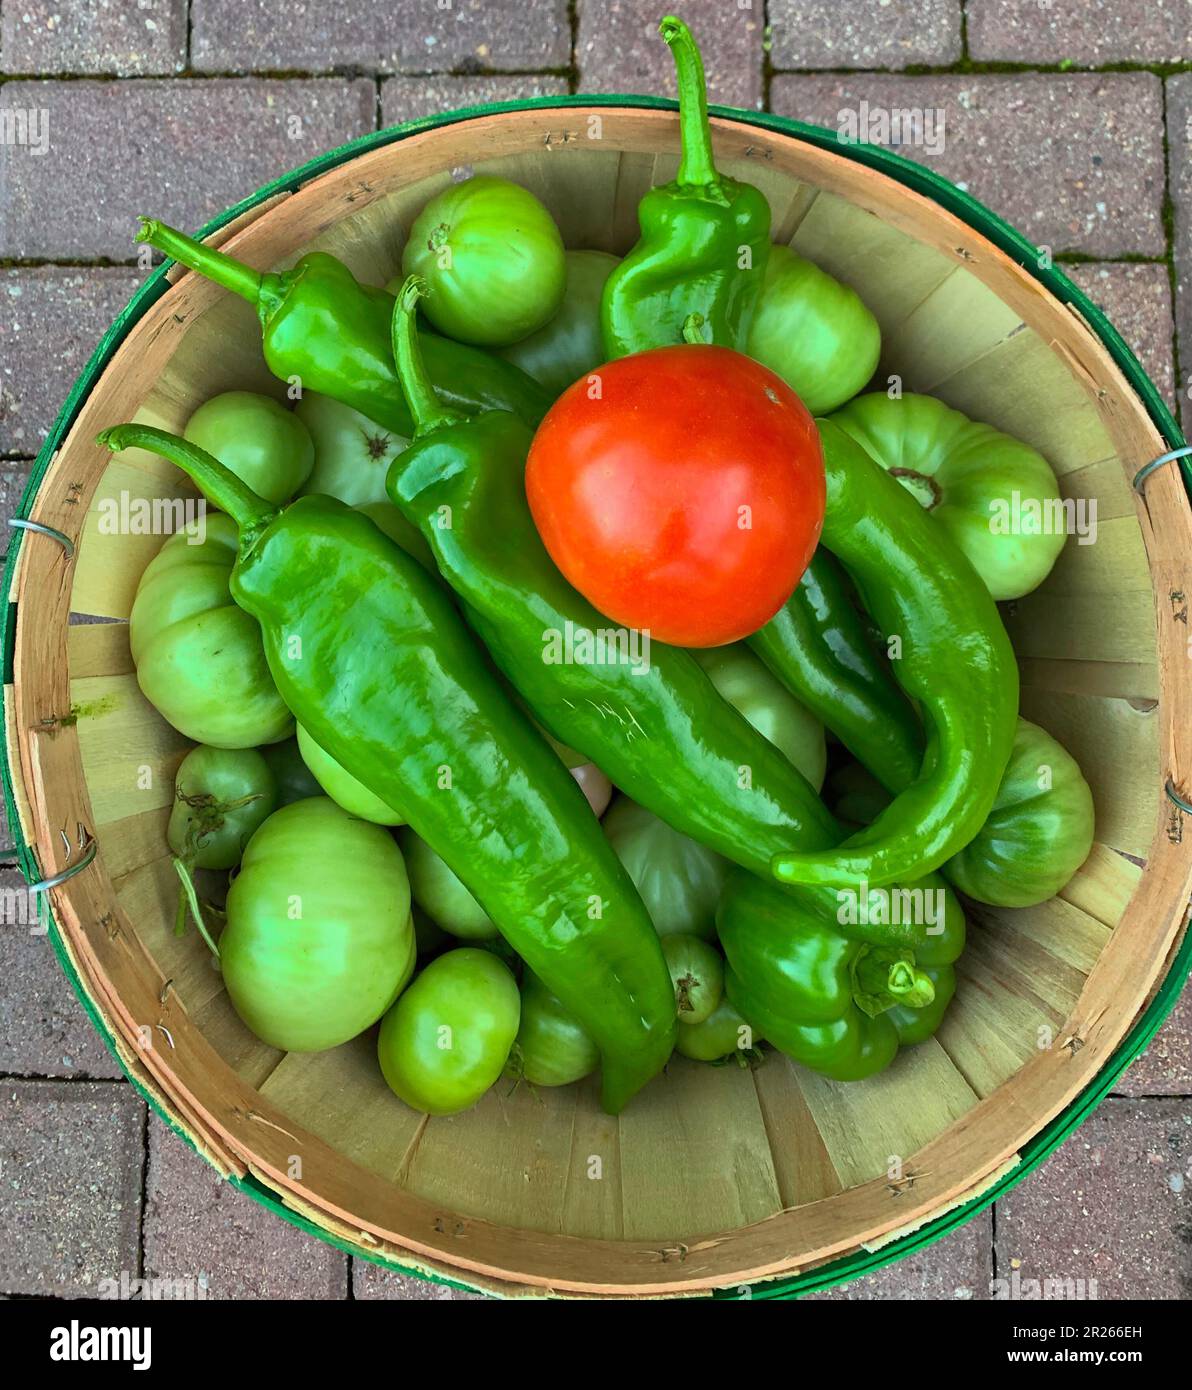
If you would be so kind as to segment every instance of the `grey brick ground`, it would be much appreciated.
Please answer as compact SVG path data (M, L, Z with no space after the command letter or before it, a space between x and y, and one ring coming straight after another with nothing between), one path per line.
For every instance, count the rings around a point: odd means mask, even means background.
M353 1260L352 1285L354 1298L361 1300L439 1301L487 1301L484 1295L465 1291L398 1274L362 1260Z
M558 95L568 93L568 84L565 78L538 75L499 77L436 76L432 77L396 77L385 79L382 85L382 124L388 126L425 116L483 103L508 101L548 95Z
M656 28L663 9L642 5L639 0L579 0L576 57L581 92L602 92L675 94L674 63ZM745 10L723 0L688 0L679 13L701 40L711 102L749 108L760 108L762 97L762 62L763 22L760 2Z
M1162 97L1160 81L1150 73L1054 75L1042 74L908 77L875 75L777 77L771 88L773 110L839 130L841 110L883 109L940 108L944 113L944 149L936 158L921 145L907 144L898 150L962 185L1038 243L1059 251L1080 251L1107 259L1129 252L1163 256L1166 248L1162 216L1164 185Z
M938 1300L967 1301L989 1299L993 1271L991 1214L986 1210L955 1232L922 1251L841 1287L809 1297L808 1301Z
M48 936L37 928L35 912L19 871L0 867L0 903L4 907L0 936L0 1073L8 1075L120 1079L120 1068L87 1018L57 960Z
M961 57L961 6L958 0L921 0L914 5L898 4L852 6L833 0L770 0L768 12L772 30L771 61L776 69L854 68L901 68L914 64L948 65Z
M200 1281L210 1299L338 1299L347 1297L348 1261L344 1254L293 1227L223 1181L213 1169L154 1117L149 1127L149 1162L144 1223L145 1276Z
M186 0L108 0L100 5L93 0L19 0L4 5L0 17L0 72L49 74L64 73L132 75L167 74L184 69L186 52Z
M208 71L279 70L325 71L352 67L384 72L444 72L461 68L507 70L565 68L570 60L570 33L566 0L452 0L447 6L424 0L382 5L369 0L192 0L192 50L195 69Z
M375 127L375 93L372 81L313 80L282 82L255 80L150 80L129 82L14 82L3 87L5 103L49 112L49 151L41 158L22 147L0 147L0 180L7 180L7 197L0 207L0 257L132 257L137 213L151 213L192 229L281 173L338 144Z
M1101 1105L1044 1166L997 1204L998 1278L1084 1280L1088 1292L1094 1279L1097 1298L1186 1299L1192 1295L1192 1270L1188 1242L1188 1185L1192 1175L1192 1101L1185 1099L1143 1101L1112 1098Z
M1170 186L1174 207L1175 243L1174 247L1177 282L1176 306L1180 356L1181 392L1185 433L1192 427L1192 413L1187 392L1192 383L1192 72L1169 79L1166 84L1168 142L1170 166Z
M1166 264L1128 264L1102 263L1063 267L1069 277L1105 311L1134 352L1169 406L1173 405L1175 392L1173 335L1174 328L1170 280Z
M0 1085L0 1154L3 1158L0 1210L0 1290L6 1293L76 1297L94 1294L99 1280L136 1272L143 1143L144 1107L129 1086L109 1083L66 1083L14 1081Z
M1192 4L1187 0L1020 0L966 0L967 32L970 55L977 61L1004 60L1027 63L1059 64L1066 61L1089 66L1128 60L1141 63L1175 63L1192 58Z
M136 269L72 268L48 266L0 270L0 452L36 454L74 381L111 322L144 280Z
M1132 1097L1166 1095L1177 1096L1192 1096L1192 987L1186 986L1175 1007L1146 1051L1128 1069L1117 1083L1116 1092Z

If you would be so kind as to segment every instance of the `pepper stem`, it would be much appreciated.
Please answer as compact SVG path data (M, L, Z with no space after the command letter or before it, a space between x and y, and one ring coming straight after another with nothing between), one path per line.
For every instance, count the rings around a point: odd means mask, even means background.
M667 16L660 21L659 32L670 49L675 62L680 110L681 158L677 179L678 184L705 187L719 183L719 176L714 163L710 125L708 115L705 73L699 49L689 28L676 16Z
M106 429L97 436L96 443L117 452L130 448L143 448L168 460L189 476L212 505L228 514L241 531L241 538L265 525L278 514L278 509L263 499L213 456L191 442L152 426L128 423Z
M913 1008L924 1008L933 1002L935 995L934 983L926 973L916 968L911 951L894 951L884 948L868 946L862 949L854 960L852 970L854 999L858 1006L872 1018L897 1005Z
M397 293L392 319L392 348L397 373L414 421L414 438L421 438L442 428L461 423L462 417L443 407L427 374L417 338L416 315L419 300L428 294L428 284L423 276L409 275Z
M691 312L684 320L682 334L684 342L691 345L707 345L707 340L704 334L705 322L704 316L698 312Z
M259 272L221 251L206 245L159 221L142 217L135 242L149 244L171 259L252 303L264 317L285 293L285 282L279 274Z

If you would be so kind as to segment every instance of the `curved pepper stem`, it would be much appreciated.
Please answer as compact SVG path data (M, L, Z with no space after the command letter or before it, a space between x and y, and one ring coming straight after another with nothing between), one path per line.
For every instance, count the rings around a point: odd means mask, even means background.
M884 948L869 946L861 949L854 960L852 970L854 999L858 1007L872 1018L897 1005L918 1009L926 1007L933 1002L935 995L934 983L926 973L916 968L911 951L893 951Z
M687 316L683 323L682 334L685 343L691 345L707 345L707 339L705 335L705 327L706 321L704 315L698 312L693 312Z
M259 272L221 251L206 245L159 221L142 217L135 242L149 244L171 259L252 303L263 317L267 317L281 300L287 289L285 277L271 272Z
M463 418L443 407L426 371L417 337L416 318L418 302L430 292L425 277L411 274L403 283L397 295L392 320L392 349L397 373L414 421L414 438L422 438L442 428L461 423Z
M104 429L97 437L96 442L116 452L131 448L142 448L159 455L179 468L192 479L209 502L229 515L239 528L241 539L264 526L277 515L279 509L263 499L218 460L194 443L152 426L130 423Z
M719 183L719 176L714 163L711 134L707 105L706 80L700 51L689 28L676 16L667 16L660 21L659 32L670 49L675 62L680 110L681 160L677 176L677 184L706 187Z

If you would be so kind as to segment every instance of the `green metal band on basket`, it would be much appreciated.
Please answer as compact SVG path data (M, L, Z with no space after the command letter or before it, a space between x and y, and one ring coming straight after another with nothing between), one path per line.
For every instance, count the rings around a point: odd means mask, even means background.
M1192 455L1192 446L1185 446L1170 451L1153 460L1139 469L1134 478L1132 485L1135 490L1141 493L1144 491L1143 484L1150 475L1166 464Z
M882 173L974 228L1064 304L1074 306L1108 352L1172 451L1147 470L1178 458L1186 492L1192 495L1192 455L1166 402L1106 314L1021 232L931 169L878 145L843 143L836 132L785 117L721 106L709 108L712 116L733 126L774 132ZM712 1299L787 1299L833 1287L872 1272L943 1237L983 1211L1041 1165L1088 1116L1128 1065L1143 1051L1174 1006L1192 963L1192 933L1187 934L1152 1000L1097 1075L1069 1105L1021 1146L1019 1163L975 1197L873 1250L860 1249L812 1270L713 1291ZM215 218L197 233L199 240L211 236L278 195L296 192L305 184L359 156L427 132L482 118L532 111L564 120L575 108L676 112L674 100L621 94L581 94L482 104L412 121L363 136L282 175ZM132 329L170 288L167 262L156 268L113 322L70 391L32 467L21 505L26 510L33 508L41 481L92 389ZM361 1260L449 1287L469 1289L464 1270L455 1277L418 1268L416 1256L401 1259L335 1235L287 1206L278 1193L251 1174L229 1182L288 1223ZM79 976L51 916L49 940L88 1017L122 1068L110 1025ZM5 807L23 869L37 871L32 851L23 836L7 760L0 767ZM171 1131L197 1150L196 1140L163 1100L134 1073L129 1082ZM5 682L12 682L11 655L17 604L0 605L0 650L5 651ZM19 548L14 545L8 551L4 583L10 593Z
M73 558L75 551L75 546L73 541L61 531L41 523L36 522L26 518L11 518L8 522L9 527L38 533L51 537L62 546L68 559Z

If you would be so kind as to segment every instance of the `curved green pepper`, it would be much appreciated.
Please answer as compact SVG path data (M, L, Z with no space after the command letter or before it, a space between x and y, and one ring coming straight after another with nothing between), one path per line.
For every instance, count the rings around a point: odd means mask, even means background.
M882 633L898 640L901 650L893 668L905 693L920 701L927 732L926 754L919 775L874 822L833 851L776 855L772 872L782 882L812 884L866 881L875 886L912 878L935 869L974 838L990 813L1012 748L1017 719L1018 669L1010 642L989 591L945 531L860 446L830 420L820 420L827 488L823 543L841 560Z
M327 753L387 804L400 803L415 831L456 871L515 949L586 1028L603 1053L603 1103L614 1112L665 1064L674 1042L674 996L658 938L639 898L570 774L525 716L510 703L442 588L368 518L332 498L304 496L282 511L262 501L210 456L174 436L148 426L126 425L105 431L99 441L114 449L143 446L177 464L239 527L239 548L232 582L235 601L258 620L270 669L286 704Z
M773 619L746 641L787 688L840 739L856 758L885 781L891 791L900 791L916 778L923 758L923 732L917 715L875 647L848 590L844 576L830 553L820 546L790 600Z
M555 736L597 763L625 793L681 831L756 872L767 872L772 855L793 845L828 847L843 834L813 790L782 754L723 699L689 653L659 643L633 652L626 633L614 634L604 649L582 647L584 635L610 631L608 623L558 572L538 535L525 497L524 468L531 437L527 428L508 412L490 412L464 421L440 406L419 362L413 316L422 287L413 278L402 291L394 318L395 358L418 423L413 445L390 466L389 496L429 541L442 575L463 601L465 616L536 718Z
M407 437L412 434L412 418L393 367L389 337L394 298L383 290L361 285L344 263L324 252L307 253L290 269L280 273L258 272L216 249L196 241L156 220L142 219L138 239L253 304L262 323L265 363L282 381L299 380L303 389L322 393L354 409L381 426ZM481 350L423 331L422 344L431 377L452 407L469 414L484 409L510 409L530 426L536 426L550 405L549 395L520 369Z
M858 1080L889 1066L902 1042L920 1041L935 1031L955 987L951 964L964 948L963 912L938 875L886 894L906 891L938 895L932 911L937 920L919 939L913 952L853 941L808 911L803 896L737 870L730 875L717 916L718 933L729 964L724 987L732 1004L768 1041L791 1058L835 1080ZM869 899L881 900L883 890L875 890Z
M719 174L714 164L703 68L699 50L687 26L671 15L663 19L658 30L672 51L677 69L682 151L676 180L649 190L639 203L640 240L608 278L601 305L605 349L609 359L683 341L683 325L692 313L701 313L713 344L745 351L751 318L762 288L768 255L771 216L768 202L758 189Z

